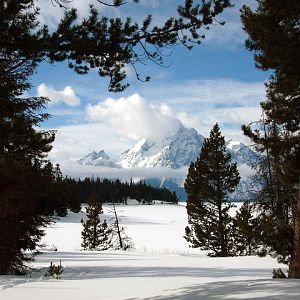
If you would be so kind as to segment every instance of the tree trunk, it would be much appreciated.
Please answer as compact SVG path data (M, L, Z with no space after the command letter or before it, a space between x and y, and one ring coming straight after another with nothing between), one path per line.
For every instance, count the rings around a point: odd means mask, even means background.
M289 270L289 278L293 278L300 279L300 175L299 175L298 196L294 209L293 222L293 246L291 260Z
M115 223L117 230L118 237L119 241L120 248L123 249L123 241L121 236L121 232L120 230L118 218L115 206L115 204L113 201L113 206L115 217Z

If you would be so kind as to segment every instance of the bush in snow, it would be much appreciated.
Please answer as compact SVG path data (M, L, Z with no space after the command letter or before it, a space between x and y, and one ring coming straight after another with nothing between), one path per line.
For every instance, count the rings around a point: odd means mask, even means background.
M61 264L61 260L59 265L56 265L51 262L46 274L44 275L47 276L52 277L56 279L60 279L60 275L62 274L63 270L63 268Z
M120 226L119 220L115 206L114 201L112 204L112 209L113 217L112 221L108 224L105 219L101 224L100 216L103 212L102 208L102 204L99 198L95 192L87 201L88 205L87 210L87 221L81 220L83 226L82 235L82 246L84 250L98 250L117 249L121 249L126 250L130 248L133 248L133 244L131 240L125 233L125 228Z

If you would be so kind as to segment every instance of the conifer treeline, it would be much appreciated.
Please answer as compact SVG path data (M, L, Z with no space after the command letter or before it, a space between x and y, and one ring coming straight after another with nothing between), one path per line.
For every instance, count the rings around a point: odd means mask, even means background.
M176 204L178 201L176 194L165 188L156 188L141 182L135 183L131 181L123 183L119 180L113 180L97 178L74 179L67 177L61 180L56 180L53 186L53 191L55 191L55 197L47 198L43 204L43 214L48 215L52 215L65 216L67 213L67 208L74 212L79 212L81 204L86 202L93 192L97 194L101 197L103 203L108 203L110 202L127 204L127 198L135 199L142 204L150 204L154 200L158 200L170 202Z

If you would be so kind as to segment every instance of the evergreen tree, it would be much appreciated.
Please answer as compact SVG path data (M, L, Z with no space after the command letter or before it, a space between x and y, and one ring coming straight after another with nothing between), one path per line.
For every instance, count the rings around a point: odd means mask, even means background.
M132 66L137 78L142 81L149 81L149 76L142 77L137 70L136 64L143 64L148 60L163 66L165 57L164 49L180 44L191 50L193 45L198 44L204 39L203 30L208 29L213 25L224 24L216 17L227 8L231 7L230 0L218 0L204 1L185 0L184 4L176 6L178 15L168 18L159 26L154 25L150 14L142 21L133 22L131 16L110 18L106 16L101 16L95 8L91 6L89 14L82 21L78 20L77 10L72 8L72 1L60 0L44 0L59 3L58 10L63 9L66 13L54 31L50 33L47 26L41 27L36 31L32 30L23 35L22 26L27 25L24 19L19 22L12 22L19 16L25 18L30 10L38 11L38 0L3 0L0 5L0 35L1 46L9 51L14 52L26 59L36 58L36 62L46 58L52 63L59 61L68 61L68 66L79 74L86 74L91 69L96 69L99 76L109 78L109 90L115 92L124 90L129 84L123 82L126 77L125 66ZM126 2L120 1L98 1L102 4L119 7ZM138 5L136 0L133 4L129 2L125 5ZM30 20L37 24L36 18ZM8 29L8 34L2 34Z
M258 243L257 245L258 236L258 232L257 218L254 217L253 213L254 209L252 205L247 201L245 201L236 215L234 219L234 231L235 229L234 235L235 251L237 255L253 255L257 253Z
M111 224L107 224L106 220L104 220L101 226L102 228L102 230L99 235L99 245L97 248L97 250L107 250L113 248L114 248L114 236L113 227Z
M41 227L47 224L49 220L41 215L42 211L40 204L47 195L49 185L52 179L47 169L47 161L43 158L51 149L51 144L54 139L53 132L42 131L37 129L41 122L47 119L48 115L41 112L46 102L45 98L37 97L24 98L23 93L31 87L27 77L32 75L36 66L36 59L25 60L17 51L11 51L10 45L6 43L8 39L25 39L31 31L36 29L34 19L36 14L28 12L24 15L19 13L15 15L11 22L7 22L7 16L2 16L3 8L6 4L4 0L0 5L0 130L0 240L0 274L15 273L23 273L24 263L31 258L25 254L25 250L34 250L43 233ZM40 31L36 31L35 37L43 35Z
M256 123L256 131L254 132L245 125L244 132L255 141L255 146L256 150L262 153L261 158L257 165L253 166L257 173L255 177L260 188L255 197L257 211L257 230L259 242L263 253L272 255L273 257L277 257L280 262L287 263L290 259L293 246L293 231L292 227L293 219L293 201L297 196L296 187L288 178L285 169L285 160L290 157L290 148L286 148L289 138L289 133L284 130L273 121L263 119ZM287 139L286 143L282 142Z
M241 17L245 30L248 35L246 42L246 46L249 50L254 52L255 66L262 70L274 70L269 83L267 84L268 90L268 96L266 101L262 105L269 118L275 120L279 123L287 125L287 129L293 131L299 129L300 115L300 76L299 72L300 66L300 44L299 40L300 34L299 22L300 6L298 0L257 0L258 5L255 12L249 7L243 5Z
M91 69L96 68L100 76L109 78L109 91L123 91L128 85L122 81L126 78L125 65L132 65L135 71L135 65L148 59L159 64L163 64L163 49L180 43L189 48L195 42L200 43L203 37L199 33L200 29L207 28L214 23L217 15L230 5L230 0L215 0L198 4L191 0L187 0L184 5L178 7L178 17L168 19L161 27L152 25L152 17L148 16L141 24L133 23L129 17L124 20L102 17L92 6L88 16L82 21L78 21L77 10L70 8L65 10L65 15L56 28L50 33L46 24L42 25L38 23L38 0L2 0L0 4L0 98L1 102L0 113L0 218L1 225L0 234L0 275L22 268L25 258L23 250L33 250L41 238L42 232L40 228L49 221L41 215L46 212L41 206L42 202L49 204L49 199L48 182L52 177L48 165L45 169L45 155L50 151L54 136L53 132L38 131L36 127L49 116L41 112L47 102L46 98L37 98L31 97L26 99L22 96L30 87L29 79L41 61L57 62L68 61L68 66L79 74L85 74ZM59 5L59 9L64 9L73 1L63 0L48 0ZM113 7L125 4L121 1L113 1ZM48 207L47 214L51 213L52 208ZM64 209L57 214L66 214ZM142 80L137 72L137 77Z
M240 177L237 168L236 163L230 163L231 155L226 152L225 142L217 123L210 133L210 137L205 140L201 150L200 157L193 163L191 163L185 183L185 189L188 196L187 205L188 221L190 226L186 227L186 232L185 239L192 244L193 247L198 247L203 250L210 250L209 255L214 256L229 256L233 254L233 242L232 219L228 212L233 205L227 202L229 193L233 192L240 180Z
M82 235L82 242L81 246L85 249L97 250L103 239L102 235L103 229L100 218L100 214L103 213L102 208L102 204L99 198L96 193L93 193L87 201L88 206L86 207L87 219L85 222L82 218L81 222L83 226Z
M300 6L298 0L258 0L258 5L255 11L246 6L243 7L241 18L248 36L245 47L254 52L255 65L262 70L274 70L267 85L267 96L265 101L261 103L266 118L262 122L262 131L256 128L252 130L250 126L243 126L244 133L251 138L267 157L268 175L273 180L265 182L263 189L269 186L269 200L265 202L260 201L263 215L270 220L267 224L274 224L274 233L278 233L278 239L284 236L290 238L290 231L293 237L287 241L285 249L278 249L275 243L271 243L276 246L280 260L284 256L290 256L289 278L300 278L300 171L300 138L299 134L300 114L300 76L299 72L300 64L300 31L299 22ZM265 135L265 123L273 129ZM271 246L271 251L276 250Z

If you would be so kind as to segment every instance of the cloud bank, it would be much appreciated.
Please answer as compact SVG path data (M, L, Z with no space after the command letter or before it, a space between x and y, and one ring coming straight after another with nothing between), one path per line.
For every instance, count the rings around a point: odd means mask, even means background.
M124 97L117 99L109 98L95 105L89 104L86 109L87 117L90 121L95 121L109 124L122 134L134 140L137 140L143 137L154 139L159 139L176 132L182 124L175 114L167 104L163 103L155 105L148 102L138 94L136 93L128 97Z
M177 84L173 82L162 86L158 86L154 89L148 88L125 97L117 98L107 98L95 104L85 102L80 106L85 106L85 111L82 111L81 119L74 124L57 128L58 132L51 155L51 159L61 164L78 160L91 151L104 149L108 155L115 159L121 152L132 147L137 139L144 137L157 140L167 135L176 132L180 126L196 129L200 134L207 136L215 123L219 123L222 133L226 139L234 139L249 145L249 140L242 134L241 125L259 119L261 114L259 103L264 98L265 88L263 82L245 82L229 79L218 79L214 80L203 80L183 81ZM75 174L76 167L66 163L65 173L69 167L70 174ZM99 170L99 174L103 171L106 175L107 170ZM84 100L84 94L80 93Z
M46 97L50 99L50 105L56 104L60 102L72 107L80 105L80 98L76 96L74 91L71 86L67 86L62 90L56 90L53 88L47 86L46 84L42 83L37 88L37 95L40 96Z

